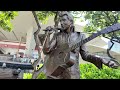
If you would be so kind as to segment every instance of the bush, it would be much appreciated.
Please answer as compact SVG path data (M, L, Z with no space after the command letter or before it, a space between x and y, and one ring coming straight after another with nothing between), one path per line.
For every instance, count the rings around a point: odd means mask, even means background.
M31 79L32 78L32 74L30 73L24 73L23 75L23 79Z
M38 79L46 79L46 75L44 73L40 73L37 78Z
M103 64L103 69L101 69L101 70L97 68L97 67L92 64L80 64L80 78L83 79L120 79L120 69L116 69L110 68L104 65Z
M32 74L30 73L24 73L23 75L23 79L32 79ZM37 78L38 79L46 79L46 77L44 73L43 72L39 74Z

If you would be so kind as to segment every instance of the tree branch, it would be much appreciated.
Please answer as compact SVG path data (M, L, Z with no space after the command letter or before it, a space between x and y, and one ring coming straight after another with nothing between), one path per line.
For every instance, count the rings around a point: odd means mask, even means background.
M59 13L60 12L56 12L56 14L54 18L54 23L55 23L54 27L58 27L59 21L58 17Z
M38 57L39 55L38 59L33 63L34 70L35 69L37 65L40 61L41 57L41 54L39 46L41 45L38 34L39 34L41 27L37 18L37 16L35 12L36 11L32 11L33 14L38 27L37 31L35 32L34 33L34 37L36 44L37 49L38 47ZM33 76L35 73L34 71Z
M32 77L33 79L37 79L38 75L45 69L45 63L42 68L37 71L34 72ZM59 23L59 19L58 18L59 12L55 12L56 14L54 18L55 25L53 26L56 28L57 28ZM44 47L44 43L43 41L43 45ZM56 32L57 34L57 29Z

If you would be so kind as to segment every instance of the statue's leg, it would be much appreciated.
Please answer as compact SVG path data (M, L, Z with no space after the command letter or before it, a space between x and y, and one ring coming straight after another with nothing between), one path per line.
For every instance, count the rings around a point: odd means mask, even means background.
M61 79L54 76L47 76L47 79Z
M71 79L71 77L70 72L67 68L62 74L56 77L54 76L47 76L47 79Z
M69 69L66 69L62 74L56 77L51 75L52 76L47 76L47 79L71 79L71 77Z
M79 63L75 63L74 65L66 69L60 76L61 79L80 79L80 72L79 67Z
M71 77L69 69L66 69L59 77L62 79L71 79Z
M71 79L80 79L80 75L79 64L77 64L73 65L70 69L70 71Z
M48 76L47 75L47 79L54 79L52 77Z

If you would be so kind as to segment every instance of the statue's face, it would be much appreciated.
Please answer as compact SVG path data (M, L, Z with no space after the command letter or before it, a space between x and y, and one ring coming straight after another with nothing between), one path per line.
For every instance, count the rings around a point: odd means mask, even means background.
M61 27L65 30L69 28L71 24L71 21L69 20L67 15L65 15L60 18Z

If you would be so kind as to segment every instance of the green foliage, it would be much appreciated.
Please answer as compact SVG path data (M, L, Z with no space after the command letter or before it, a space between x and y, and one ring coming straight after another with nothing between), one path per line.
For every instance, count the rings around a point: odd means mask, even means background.
M56 14L52 11L36 11L38 18L43 24L46 24L48 20L48 19L50 16L54 16Z
M77 18L78 20L79 18L81 22L88 21L87 25L84 27L84 31L88 33L92 33L90 35L93 33L94 33L103 29L116 23L120 23L120 11L71 11L71 12L74 16L75 20ZM106 33L106 37L111 37L114 35L111 33L107 34ZM115 32L116 36L119 36L120 35L120 31L116 31L118 32ZM85 18L80 18L83 17Z
M85 17L84 15L86 21L87 19L89 21L87 25L85 26L84 31L87 32L92 33L97 31L101 31L100 30L112 25L116 23L119 23L120 21L120 12L118 11L87 11L83 13L85 13ZM108 34L109 37L113 36L111 35L113 34ZM120 35L120 31L119 33L115 33L118 35Z
M4 29L2 30L6 30L10 32L13 28L12 24L11 23L11 19L12 21L15 17L16 15L17 17L18 13L17 11L0 11L0 27Z
M120 79L120 69L116 69L110 68L104 65L103 64L103 69L101 69L101 70L96 67L92 64L81 64L80 67L80 78L83 79Z
M32 79L32 74L30 73L24 73L23 75L23 79ZM37 79L46 79L46 75L42 72L38 75Z
M46 79L46 75L42 72L38 75L37 79Z
M23 75L23 79L31 79L32 78L32 74L30 73L24 73Z

